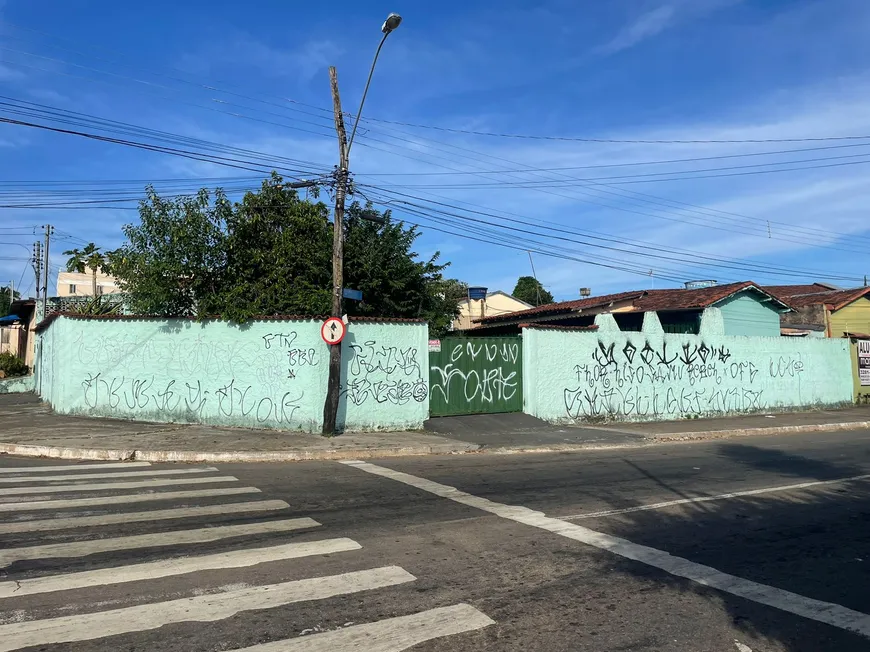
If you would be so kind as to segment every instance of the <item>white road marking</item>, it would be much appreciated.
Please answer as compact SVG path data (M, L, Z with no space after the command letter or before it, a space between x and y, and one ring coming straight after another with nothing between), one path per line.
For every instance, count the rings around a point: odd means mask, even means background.
M0 503L0 512L17 511L50 510L79 507L87 507L101 505L113 505L166 500L197 498L255 493L260 493L260 490L254 487L234 487L218 489L145 493L116 496L110 496L76 499L26 501L26 500L10 503Z
M84 556L98 553L130 549L202 543L220 540L226 538L268 533L284 532L319 526L318 522L308 518L297 518L284 520L166 532L111 538L89 540L16 548L0 549L0 568L8 566L17 561L53 558L67 558Z
M188 557L67 574L12 581L0 582L0 599L5 598L146 580L210 570L246 567L268 562L341 552L361 549L361 545L348 538L335 538L320 541L286 544L268 547L240 550L194 557Z
M0 468L0 474L11 473L17 473L24 474L42 472L72 471L96 469L123 468L146 467L151 466L151 462L121 462L117 463L109 463L44 466L10 467Z
M682 577L727 593L865 636L870 638L870 616L836 604L813 599L767 585L744 579L661 551L559 519L546 516L542 513L525 507L502 504L469 494L453 487L373 464L359 461L344 461L343 463L375 475L391 479L453 501L473 507L509 520L545 530L665 571L675 576Z
M753 652L751 648L748 646L736 640L734 642L738 652Z
M162 479L119 482L74 484L32 487L34 486L6 488L0 488L0 496L13 495L23 495L53 493L71 493L91 491L120 490L182 485L188 485L233 482L238 482L237 478L233 476L216 476L202 478Z
M815 481L727 493L717 495L667 501L621 509L609 510L559 517L566 520L576 520L603 517L664 508L677 505L715 501L769 493L796 490L826 485L865 480L870 479L870 474L866 474L833 480Z
M401 652L421 643L434 639L484 628L496 623L492 619L468 604L461 603L453 606L438 608L407 616L397 617L327 632L263 644L241 649L235 652L337 652L359 650L370 652Z
M207 516L278 510L288 508L289 504L280 500L235 503L139 512L132 512L87 516L22 521L11 523L0 523L0 534L67 529L81 527L90 527L129 523L188 518Z
M106 611L0 625L0 652L7 652L27 647L96 639L121 634L155 629L168 624L187 622L212 622L228 618L245 611L270 608L303 601L317 600L395 585L416 580L414 576L397 566L385 567L330 576L250 587L226 592L129 607Z
M179 475L212 472L219 471L214 467L201 467L199 468L180 468L176 469L120 472L73 474L68 474L52 476L24 476L4 477L0 478L0 484L9 484L33 482L43 482L77 480L87 480L113 478L161 476L166 475Z

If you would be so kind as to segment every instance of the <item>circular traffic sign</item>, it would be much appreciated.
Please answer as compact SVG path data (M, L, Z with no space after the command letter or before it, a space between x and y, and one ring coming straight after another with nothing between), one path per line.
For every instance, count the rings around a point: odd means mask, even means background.
M342 341L346 334L346 327L343 321L339 318L335 317L331 317L324 322L321 328L321 334L322 338L327 344L334 345L338 344Z

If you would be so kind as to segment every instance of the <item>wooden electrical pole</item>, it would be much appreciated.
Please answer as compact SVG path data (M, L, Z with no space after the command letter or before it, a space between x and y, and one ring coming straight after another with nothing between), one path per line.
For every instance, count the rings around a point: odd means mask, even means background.
M334 118L339 147L339 165L336 174L336 181L333 235L333 254L332 259L333 275L332 316L341 319L343 315L342 307L343 289L343 224L348 176L349 157L347 139L342 110L336 71L335 67L330 67L329 72L334 110ZM330 345L328 384L323 415L323 434L329 436L335 435L340 393L341 367L341 344Z
M47 299L48 301L48 291L50 280L50 257L49 259L51 237L54 232L54 227L50 225L44 225L44 233L45 241L43 255L44 269L42 281L43 283L43 299L41 317L43 319L47 316L48 312Z

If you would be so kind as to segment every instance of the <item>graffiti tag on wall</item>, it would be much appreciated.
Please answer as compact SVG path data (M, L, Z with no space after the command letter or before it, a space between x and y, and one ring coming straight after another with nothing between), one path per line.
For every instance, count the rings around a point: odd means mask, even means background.
M116 341L105 339L86 340L83 334L78 338L76 355L81 364L127 368L165 368L168 376L182 376L168 381L158 381L155 374L113 375L109 373L88 374L81 383L85 405L93 409L102 406L134 413L138 412L167 419L180 418L196 421L206 412L244 421L282 425L291 424L304 396L304 389L287 387L287 379L294 379L299 368L317 366L320 362L315 348L293 348L297 332L269 334L263 337L263 349L249 343L231 344L208 341L199 336L195 340L147 342L134 348L132 339ZM238 381L235 376L250 373L257 379L256 385ZM213 382L209 379L222 377L229 380Z
M383 345L373 340L358 344L349 344L346 385L341 392L349 401L358 406L370 399L378 403L389 403L402 406L410 401L424 402L428 395L428 385L422 376L419 361L419 350L415 347L404 348Z
M763 399L763 380L781 378L795 378L804 372L803 362L797 357L775 357L763 364L748 360L737 360L725 346L716 347L703 343L687 343L677 346L664 342L654 345L647 341L641 348L628 341L621 349L614 343L599 341L589 360L574 366L575 385L563 389L564 405L567 415L574 419L597 417L676 415L695 415L763 410L766 406Z
M479 400L489 404L510 400L516 395L520 379L517 370L519 351L519 343L494 343L477 340L455 344L452 348L447 363L441 366L433 365L429 368L433 371L432 393L439 392L446 402L450 403L451 387L455 398L458 393L456 387L461 387L461 394L467 402ZM472 363L479 360L484 361L483 369L469 369L463 362Z

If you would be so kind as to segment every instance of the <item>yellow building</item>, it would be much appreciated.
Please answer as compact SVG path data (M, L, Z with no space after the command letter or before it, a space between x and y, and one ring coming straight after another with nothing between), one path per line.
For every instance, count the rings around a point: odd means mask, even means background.
M485 294L484 298L480 299L466 298L459 302L460 315L452 324L452 330L468 330L478 326L473 320L485 317L492 317L535 307L502 291L493 291Z
M81 296L91 296L117 293L121 291L117 285L115 277L103 273L98 268L96 276L96 292L94 288L94 274L89 270L84 273L63 271L58 274L56 296L60 297Z
M837 289L821 283L812 285L768 286L764 288L793 307L795 312L782 315L782 328L790 334L800 334L802 330L809 332L816 329L827 337L839 338L852 334L870 334L870 286L851 289Z

